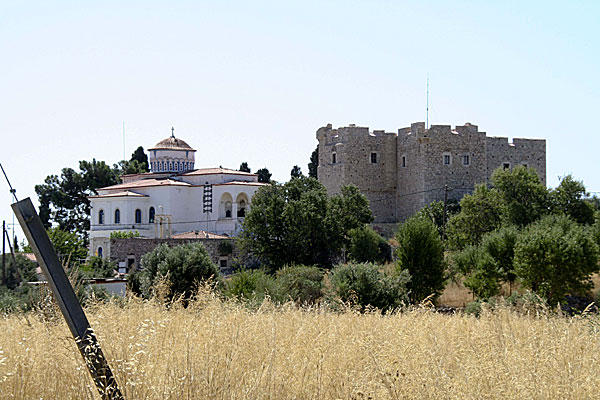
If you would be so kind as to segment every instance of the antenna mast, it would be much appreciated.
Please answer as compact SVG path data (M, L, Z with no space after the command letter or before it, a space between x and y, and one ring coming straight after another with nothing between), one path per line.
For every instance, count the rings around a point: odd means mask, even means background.
M426 129L429 129L428 115L429 111L429 76L427 73L427 80L426 99Z
M123 139L123 160L127 159L126 158L125 153L125 121L123 121L123 129L122 133Z

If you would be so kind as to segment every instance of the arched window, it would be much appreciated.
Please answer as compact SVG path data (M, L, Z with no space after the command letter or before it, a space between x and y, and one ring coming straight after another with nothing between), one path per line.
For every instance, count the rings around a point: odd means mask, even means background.
M225 218L231 218L232 216L232 203L228 201L228 202L225 203Z
M142 218L141 214L141 210L140 209L136 209L135 212L135 223L141 223Z
M154 223L155 219L155 211L154 207L150 207L149 212L149 223Z
M245 217L246 207L246 203L243 199L239 201L238 206L237 216L238 218L242 218Z
M160 170L163 171L164 171L165 166L165 162L163 161L161 161L161 166Z
M100 210L98 216L98 224L104 224L104 211L102 210Z
M102 247L98 247L97 252L97 256L101 258L103 257L103 249Z
M116 209L114 215L114 223L116 224L120 224L120 210L118 209Z

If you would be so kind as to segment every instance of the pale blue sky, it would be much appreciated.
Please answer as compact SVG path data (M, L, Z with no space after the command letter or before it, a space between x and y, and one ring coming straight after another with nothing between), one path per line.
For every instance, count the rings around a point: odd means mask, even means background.
M170 129L197 149L196 167L222 166L236 169L243 160L254 170L267 166L277 180L287 180L293 164L299 164L306 173L309 156L316 146L315 131L328 123L339 126L351 123L391 131L425 119L426 75L430 76L430 123L455 125L470 121L492 136L545 138L547 142L547 174L549 186L556 186L559 177L571 173L593 191L600 191L597 161L600 134L595 120L600 104L600 1L510 1L494 2L472 1L298 1L209 2L187 1L20 2L1 0L0 5L0 158L20 197L35 197L34 186L67 165L76 168L79 160L96 158L112 164L123 158L122 124L125 120L127 159L139 144L147 148L170 134ZM0 185L0 218L12 222L8 189L4 181Z

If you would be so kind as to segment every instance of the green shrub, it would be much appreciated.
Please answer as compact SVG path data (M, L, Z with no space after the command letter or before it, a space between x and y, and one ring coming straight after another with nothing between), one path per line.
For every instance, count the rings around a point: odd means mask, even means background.
M300 304L308 304L315 303L322 295L324 273L318 267L298 265L285 267L277 271L276 276L276 282L280 297L284 299L291 299Z
M481 312L482 308L481 300L468 303L465 307L464 312L467 314L471 314L475 316L479 316Z
M132 238L136 238L141 236L138 230L134 231L112 231L110 234L110 238L113 239Z
M182 295L186 298L191 297L195 292L198 284L209 279L219 279L219 273L209 254L201 243L189 243L171 248L163 243L158 246L151 252L144 255L141 260L141 268L140 285L143 296L149 297L153 286L156 282L165 278L170 287L167 295L171 298L176 295Z
M408 302L408 297L407 284L410 280L410 276L407 271L391 274L387 274L381 271L379 266L371 263L351 263L336 266L330 273L329 276L333 293L339 297L342 301L358 305L363 310L368 306L376 307L384 311L396 308Z
M230 298L237 298L241 300L247 300L259 304L262 302L267 295L278 300L278 292L276 283L274 277L267 274L262 270L242 270L232 275L226 282L225 289L225 295Z
M96 256L91 256L84 265L79 268L81 272L85 278L112 278L115 276L116 264L104 258Z

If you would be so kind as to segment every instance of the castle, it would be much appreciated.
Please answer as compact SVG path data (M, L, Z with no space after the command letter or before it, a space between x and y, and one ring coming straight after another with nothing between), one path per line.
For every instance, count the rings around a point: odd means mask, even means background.
M466 194L472 192L476 184L488 183L494 170L499 167L510 168L521 165L535 169L542 183L546 184L546 141L542 139L514 139L510 144L507 137L489 137L475 125L467 123L463 126L433 125L427 129L424 122L417 122L406 128L399 129L397 133L378 130L370 132L368 127L358 127L354 125L333 129L331 124L317 130L316 134L319 144L318 180L327 188L329 194L339 193L341 187L348 184L356 185L369 200L376 224L395 223L405 220L427 204L445 198L459 200Z

